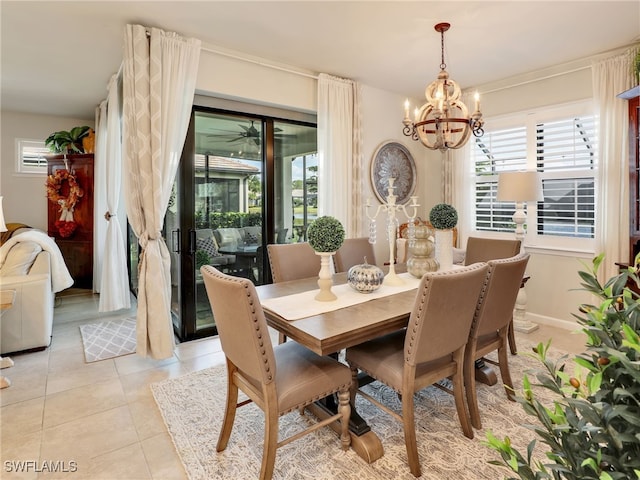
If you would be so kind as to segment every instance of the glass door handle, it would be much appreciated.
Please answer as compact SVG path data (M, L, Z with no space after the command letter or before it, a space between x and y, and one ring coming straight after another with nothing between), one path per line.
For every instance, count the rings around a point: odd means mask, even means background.
M176 229L171 231L171 241L172 245L171 247L173 252L178 253L180 253L181 248L180 241L180 229Z
M189 231L189 254L191 255L195 254L196 248L196 231L192 229L190 230Z

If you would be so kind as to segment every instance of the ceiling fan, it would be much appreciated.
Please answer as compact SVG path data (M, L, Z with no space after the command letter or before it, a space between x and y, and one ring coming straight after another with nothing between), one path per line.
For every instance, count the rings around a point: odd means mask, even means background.
M220 138L233 136L234 137L227 140L228 143L241 142L251 142L260 148L261 144L261 132L254 126L254 122L252 119L251 125L247 127L246 125L238 124L241 130L236 132L225 134L204 134L208 137ZM289 135L281 133L282 129L278 127L274 127L275 139L281 139L287 137L294 137L297 136L293 134Z

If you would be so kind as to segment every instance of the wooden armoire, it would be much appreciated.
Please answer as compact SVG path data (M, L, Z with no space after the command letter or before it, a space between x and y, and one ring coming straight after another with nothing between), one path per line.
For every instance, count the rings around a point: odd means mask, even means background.
M73 173L83 192L73 211L73 220L77 223L77 227L71 235L64 239L56 225L56 221L60 219L61 213L60 206L46 199L48 206L48 235L54 238L61 251L69 271L74 280L73 288L93 289L93 240L94 220L93 216L94 206L94 154L74 154L70 155L64 155L48 156L48 175L53 175L57 170L66 169ZM63 182L60 189L60 195L68 195L69 189L68 182Z

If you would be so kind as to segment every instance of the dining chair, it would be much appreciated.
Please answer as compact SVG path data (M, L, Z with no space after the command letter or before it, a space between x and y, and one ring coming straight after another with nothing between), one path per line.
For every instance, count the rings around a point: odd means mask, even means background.
M293 341L272 347L265 316L253 283L249 280L225 274L211 266L202 266L201 270L218 331L227 366L227 398L223 422L216 448L217 453L225 450L229 441L237 409L252 401L263 410L265 418L264 440L260 479L267 480L272 477L277 449L307 434L336 421L340 422L340 438L342 449L347 451L351 440L348 428L350 413L350 387L352 376L347 366L327 356L321 356ZM338 393L338 413L301 430L285 439L278 441L279 431L279 417L290 412L299 411L319 399ZM248 401L238 403L238 388L249 397Z
M341 247L334 253L334 264L336 273L347 272L353 265L363 264L366 260L367 264L376 265L374 247L369 241L368 237L346 238Z
M475 360L485 357L484 361L498 366L504 387L509 400L513 400L513 384L510 376L507 351L508 335L508 330L511 323L516 300L529 259L529 254L522 253L510 258L493 260L488 261L488 270L485 282L475 312L465 353L464 379L466 395L472 426L477 429L481 428L481 420L478 405L475 374ZM498 362L487 359L484 355L497 350Z
M467 240L465 256L465 264L468 265L479 262L487 262L491 260L513 257L521 252L521 241L516 239L498 239L475 237L469 237ZM513 323L514 322L510 322L508 334L510 350L514 356L517 352Z
M463 378L464 353L475 309L488 269L487 263L479 263L457 269L427 273L421 279L407 328L346 349L346 358L353 375L351 398L353 404L357 392L372 403L403 423L405 443L410 471L414 476L419 477L421 472L417 448L414 412L414 393L430 385L435 385L453 393L458 417L464 436L473 439L473 431L466 411ZM360 389L357 382L359 370L390 387L400 395L402 403L402 415L398 414ZM451 379L452 391L436 383L447 378Z
M308 242L300 242L302 243L280 244L271 244L267 245L269 261L273 282L276 283L310 277L318 276L320 269L320 256L318 256Z
M283 244L271 244L267 245L267 249L272 279L273 283L277 283L311 277L318 276L320 269L320 256L318 256L308 242L299 242L301 243ZM283 333L279 333L279 343L285 343L286 337Z

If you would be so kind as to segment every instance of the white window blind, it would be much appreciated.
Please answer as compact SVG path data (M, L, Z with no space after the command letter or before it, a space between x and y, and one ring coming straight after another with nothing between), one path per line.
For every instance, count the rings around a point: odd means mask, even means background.
M479 231L500 232L514 232L515 226L512 218L515 208L514 202L500 202L496 200L498 176L501 172L524 170L537 170L542 177L544 200L535 204L530 202L527 211L527 236L536 238L538 243L553 242L552 237L593 239L595 234L595 170L597 166L597 123L595 117L584 103L539 112L515 115L494 123L487 120L487 129L483 137L474 139L472 158L476 173L475 196L475 229Z
M28 173L47 174L47 160L45 156L51 154L50 150L45 146L45 142L37 140L16 139L16 172L21 173Z
M596 143L596 128L594 116L583 116L547 123L541 123L536 126L536 159L538 171L543 172L543 183L544 201L542 207L537 210L537 235L553 235L575 237L594 238L595 227L594 168L597 160Z
M489 131L481 138L475 138L474 156L476 176L476 190L475 194L476 202L476 229L487 231L512 231L514 227L511 218L514 210L513 203L497 202L497 195L498 173L526 169L527 145L526 127L522 126L503 130Z

